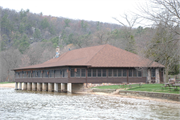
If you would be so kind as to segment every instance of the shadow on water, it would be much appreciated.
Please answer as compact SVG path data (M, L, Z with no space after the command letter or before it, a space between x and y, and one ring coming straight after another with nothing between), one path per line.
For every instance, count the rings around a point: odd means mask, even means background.
M15 91L14 89L6 88L0 88L0 119L4 120L5 119L98 119L128 119L143 119L149 120L153 119L162 120L166 119L167 120L179 120L180 116L180 105L169 103L164 103L155 101L135 99L133 98L123 98L115 96L98 95L82 94L61 93L47 92L27 91L23 91L19 90Z

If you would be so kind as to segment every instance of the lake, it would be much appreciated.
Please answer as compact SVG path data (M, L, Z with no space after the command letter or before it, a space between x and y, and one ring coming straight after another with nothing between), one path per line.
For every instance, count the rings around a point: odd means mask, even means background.
M151 100L146 100L130 98L123 98L119 96L96 95L88 94L77 94L57 93L24 91L19 90L17 91L12 88L0 88L0 120L16 119L20 120L21 119L30 119L32 120L43 119L51 120L49 119L66 120L75 119L82 120L80 119L101 120L138 120L180 120L180 105L172 103L159 102Z

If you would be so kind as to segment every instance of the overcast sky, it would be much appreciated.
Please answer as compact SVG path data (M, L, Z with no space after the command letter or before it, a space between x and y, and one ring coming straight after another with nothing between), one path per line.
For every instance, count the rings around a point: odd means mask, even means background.
M122 15L127 12L129 16L131 12L137 12L138 5L139 6L140 6L144 5L147 0L0 0L0 6L4 8L14 9L15 10L19 11L22 9L26 10L27 9L34 13L43 13L43 15L48 15L60 17L64 17L74 19L79 19L97 21L112 23L119 23L113 19L111 18L113 17L117 17L115 18L121 19L120 15Z

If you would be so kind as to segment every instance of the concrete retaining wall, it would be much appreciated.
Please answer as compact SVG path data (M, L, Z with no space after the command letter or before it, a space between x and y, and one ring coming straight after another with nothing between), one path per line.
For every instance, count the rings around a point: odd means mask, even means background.
M155 98L168 99L178 101L180 101L180 94L175 94L161 93L148 92L136 91L119 91L119 94L124 95L131 95L140 96L151 97Z

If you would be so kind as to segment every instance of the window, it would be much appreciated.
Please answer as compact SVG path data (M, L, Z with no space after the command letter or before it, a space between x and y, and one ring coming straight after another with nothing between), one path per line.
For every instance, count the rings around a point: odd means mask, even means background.
M23 78L27 78L27 71L23 71Z
M155 69L151 69L151 77L155 77Z
M28 71L27 73L27 77L30 78L31 78L31 71Z
M108 76L111 77L112 77L112 69L108 69Z
M91 69L88 69L88 77L91 77Z
M62 77L63 77L67 78L68 76L68 74L67 69L62 69ZM74 74L75 76L75 71Z
M132 77L132 69L129 69L129 77Z
M60 78L60 70L55 70L55 78Z
M117 77L117 69L113 69L113 76L116 77Z
M39 70L37 71L35 71L35 76L36 78L40 78L41 74L41 71Z
M138 77L141 77L142 76L142 72L140 71L138 71Z
M85 69L81 69L81 77L86 77L86 70Z
M75 73L74 69L71 69L71 77L75 77ZM64 74L64 71L63 72Z
M122 76L121 73L121 69L118 69L118 77Z
M22 78L23 76L22 70L20 73L19 71L19 77Z
M123 77L126 77L127 75L127 70L125 69L123 69Z
M98 73L98 77L101 77L101 69L97 69Z
M78 68L76 72L76 77L80 77L80 69Z
M44 78L48 78L49 76L49 71L48 70L44 70L43 72L43 76Z
M27 78L28 76L28 71L24 71L23 76L23 78Z
M137 77L137 70L135 68L133 71L133 77Z
M19 78L19 72L15 72L15 77L18 78Z
M102 69L102 76L105 77L106 77L106 69Z
M49 75L50 78L54 78L54 70L50 70Z
M92 69L93 73L93 77L96 77L96 69Z
M35 78L36 74L36 71L33 71L32 73L32 77Z

